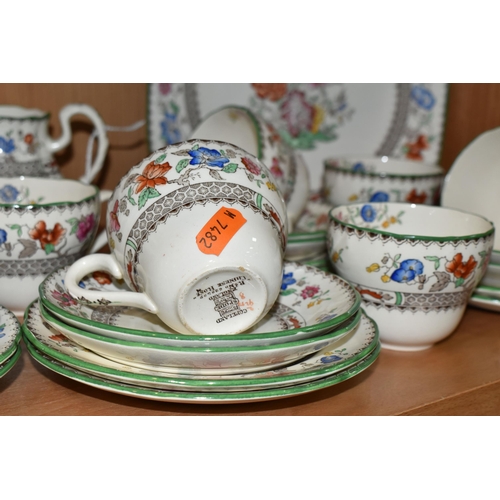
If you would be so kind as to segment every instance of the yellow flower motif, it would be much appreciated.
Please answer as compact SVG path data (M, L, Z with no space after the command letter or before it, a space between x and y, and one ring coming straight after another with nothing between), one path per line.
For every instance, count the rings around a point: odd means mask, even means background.
M340 256L339 252L335 251L332 256L332 259L335 264L338 260L339 260Z
M273 191L277 191L277 189L273 182L268 181L267 183L266 181L266 185L268 188L269 189Z
M382 227L386 228L389 227L390 223L387 219L386 222L385 220L382 224Z
M384 283L386 283L390 281L390 277L386 274L382 276L381 279Z
M314 301L310 302L307 306L307 308L310 308L314 306L315 304L316 306L316 302Z
M113 250L115 247L115 242L113 238L110 238L109 245Z
M376 272L380 270L380 268L379 264L375 263L372 264L372 265L366 268L366 271L370 273L372 272Z
M390 218L390 222L393 224L397 222L397 221L396 217L392 216Z
M358 199L358 195L356 194L352 194L354 195L349 196L348 200L350 201L354 201Z
M317 105L314 105L314 110L313 121L311 127L311 132L313 133L317 133L319 129L322 122L323 122L325 113L324 112L323 108Z

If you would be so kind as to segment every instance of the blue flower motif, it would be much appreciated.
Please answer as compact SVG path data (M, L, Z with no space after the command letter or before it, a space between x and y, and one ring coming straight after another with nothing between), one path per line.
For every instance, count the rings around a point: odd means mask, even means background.
M358 172L363 173L366 171L363 163L359 162L352 166L352 171L354 172Z
M162 137L166 140L167 144L173 144L181 141L181 132L177 124L177 115L172 113L165 112L164 119L161 123Z
M282 290L286 290L288 286L292 285L296 283L296 281L293 277L293 272L289 272L291 273L283 273L283 276L281 288Z
M424 267L421 261L414 259L408 259L401 262L399 268L391 274L391 279L397 282L408 282L413 280L417 276L422 274L424 270Z
M326 364L328 364L336 361L340 361L342 358L336 355L328 355L330 356L325 356L321 358L320 359L321 363Z
M6 242L7 238L7 233L4 229L0 229L0 245L4 244Z
M11 138L12 139L7 139L3 137L0 137L0 152L7 153L7 154L12 152L15 148L14 140Z
M411 93L411 97L419 106L428 111L433 108L436 100L433 94L425 87L416 85L412 88Z
M376 217L376 211L371 205L367 204L362 207L361 211L361 215L363 219L367 222L372 222Z
M19 192L14 186L10 185L6 185L0 189L0 200L4 202L9 203L15 202L18 196L19 196Z
M199 149L189 151L189 155L193 158L190 162L191 165L205 164L208 166L223 168L225 164L229 162L229 158L222 156L220 152L216 150L210 149L203 147L197 148Z
M377 191L370 197L369 201L372 202L385 202L389 201L389 196L386 192L378 191Z

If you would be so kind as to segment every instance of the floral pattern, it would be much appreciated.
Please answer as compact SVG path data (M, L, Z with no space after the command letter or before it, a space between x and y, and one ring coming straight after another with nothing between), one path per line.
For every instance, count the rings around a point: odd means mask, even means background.
M429 292L440 292L452 284L454 290L460 287L469 288L474 286L475 280L475 273L478 268L482 268L487 252L479 253L482 262L478 262L472 254L465 260L462 252L457 252L450 261L446 256L424 255L424 261L414 258L403 259L401 254L392 255L386 252L379 262L375 262L365 268L367 273L381 273L380 279L384 284L391 281L412 286L416 285L420 291L430 285ZM426 266L433 266L430 271ZM425 261L432 264L426 264Z

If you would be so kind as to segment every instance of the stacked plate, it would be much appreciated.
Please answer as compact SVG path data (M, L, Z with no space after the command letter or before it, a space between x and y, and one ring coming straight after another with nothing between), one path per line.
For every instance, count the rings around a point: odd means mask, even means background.
M333 385L353 377L371 365L377 358L380 350L377 325L360 310L360 297L351 285L337 276L300 263L286 262L281 293L275 305L264 319L247 332L232 336L224 335L204 336L179 334L170 330L155 316L144 311L129 307L94 306L76 300L65 290L64 281L66 269L62 268L49 276L41 285L39 298L26 309L23 331L26 344L33 358L46 367L71 379L112 392L154 400L211 403L246 402L282 398L310 392ZM98 290L125 289L125 284L100 273L85 278L79 286Z
M21 327L16 317L11 311L0 305L0 378L11 370L21 355L21 349L19 346L19 342L21 338Z
M500 251L493 251L490 262L489 261L485 275L474 291L469 302L471 305L496 312L500 312Z

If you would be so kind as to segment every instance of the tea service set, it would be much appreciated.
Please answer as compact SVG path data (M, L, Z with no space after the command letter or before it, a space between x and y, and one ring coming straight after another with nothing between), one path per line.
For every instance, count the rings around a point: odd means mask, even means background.
M495 264L489 262L494 248L494 224L485 216L437 204L446 182L443 168L414 161L366 155L330 157L324 160L323 193L311 193L307 165L300 153L287 144L270 124L245 107L230 105L209 113L186 139L155 150L126 173L112 191L100 191L89 183L59 178L9 177L0 178L0 253L4 267L0 300L12 326L7 347L0 349L0 366L15 362L21 335L32 358L47 368L70 379L111 392L160 401L213 404L262 401L300 395L335 385L358 375L376 361L382 348L409 351L428 349L454 332L474 291L490 286ZM96 236L101 205L106 201L106 231ZM14 318L25 312L22 327ZM96 253L107 244L110 253Z

